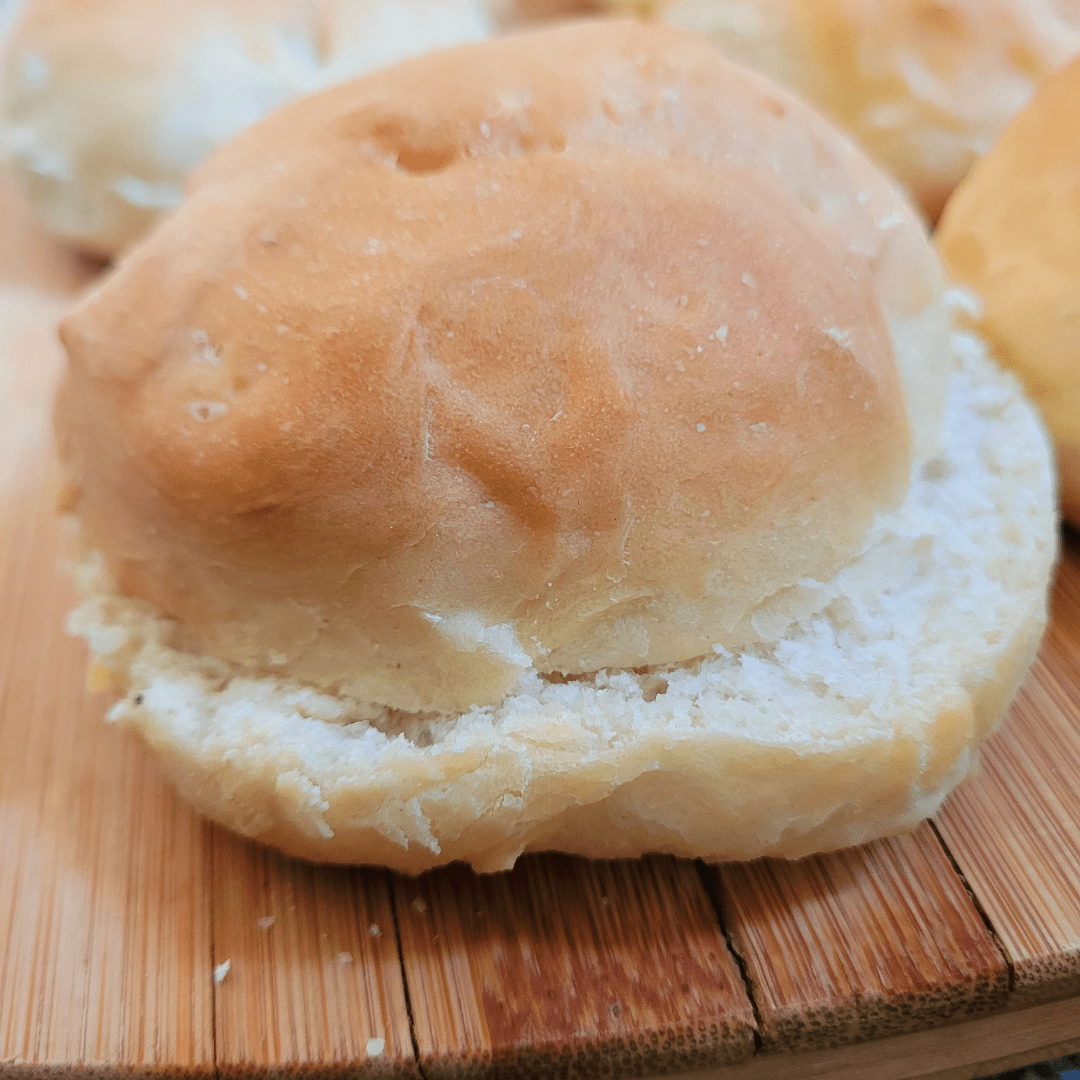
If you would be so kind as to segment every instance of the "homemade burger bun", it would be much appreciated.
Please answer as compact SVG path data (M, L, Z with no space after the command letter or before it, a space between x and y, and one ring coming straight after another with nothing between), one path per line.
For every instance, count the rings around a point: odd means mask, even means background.
M948 195L978 157L985 153L1042 79L1080 52L1080 0L703 0L504 0L504 19L563 17L575 6L578 14L634 12L707 35L726 55L755 67L799 94L846 129L877 162L901 182L929 219L935 221Z
M47 228L101 257L119 254L181 201L185 179L214 149L269 112L298 97L427 50L487 36L493 28L483 0L192 0L186 3L139 0L27 0L6 45L0 90L0 151L5 152L23 194Z
M386 864L411 873L454 859L495 871L529 848L626 857L653 850L718 859L805 853L914 827L974 765L976 747L1002 714L1040 640L1055 539L1050 455L1036 415L971 337L955 334L937 259L904 201L846 139L802 105L686 33L627 22L572 25L428 56L292 105L241 136L194 178L191 198L62 324L70 361L57 406L58 442L89 549L82 573L88 599L72 620L97 656L93 679L124 691L112 715L139 730L195 805L233 828L306 858Z
M1014 120L995 147L956 191L942 218L936 243L952 276L978 292L984 305L976 324L1001 359L1018 373L1041 410L1057 446L1063 513L1075 525L1080 525L1080 321L1077 299L1080 288L1080 174L1080 120L1075 109L1080 89L1080 61L1075 61L1043 86L1033 102Z

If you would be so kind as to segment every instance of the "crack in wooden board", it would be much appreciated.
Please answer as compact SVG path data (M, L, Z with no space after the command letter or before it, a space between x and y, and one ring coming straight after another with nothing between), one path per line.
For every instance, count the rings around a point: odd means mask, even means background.
M382 871L318 866L297 861L215 829L213 892L215 965L230 965L216 989L216 1043L219 1074L226 1077L273 1072L301 1073L306 1077L392 1077L417 1075L387 879Z
M981 771L949 798L936 821L944 840L995 929L1014 967L1014 1007L1080 994L1080 668L1080 545L1075 535L1068 532L1056 582L1052 622L1033 672L1013 706L1006 722L984 747Z
M556 1077L640 1075L748 1058L754 1050L751 1006L694 864L661 855L638 861L596 862L550 855L523 857L512 872L482 877L456 866L414 878L395 877L396 906L421 1066L430 1079L469 1075Z
M924 823L915 833L795 862L771 859L719 866L722 910L735 951L742 957L761 1019L763 1048L788 1051L838 1046L954 1022L1004 1008L1008 990L1008 965L931 829Z

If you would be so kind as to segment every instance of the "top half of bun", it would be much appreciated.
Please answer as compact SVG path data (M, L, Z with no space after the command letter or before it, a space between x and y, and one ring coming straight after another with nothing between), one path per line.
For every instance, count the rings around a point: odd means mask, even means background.
M428 56L295 104L243 134L196 175L190 200L63 324L71 364L57 413L61 445L89 538L104 551L122 588L178 618L201 649L259 670L277 664L308 683L338 686L394 708L452 711L498 699L525 666L562 673L679 662L723 643L769 635L752 613L764 598L808 574L831 575L857 552L874 515L903 498L911 461L935 450L949 349L939 267L914 216L874 168L818 116L686 33L629 23L573 25Z

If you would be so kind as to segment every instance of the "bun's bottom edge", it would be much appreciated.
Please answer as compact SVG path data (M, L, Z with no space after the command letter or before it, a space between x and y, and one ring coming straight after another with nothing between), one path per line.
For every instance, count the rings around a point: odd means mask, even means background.
M1055 483L1048 437L1014 379L990 361L977 338L957 333L942 451L917 467L904 505L874 523L861 557L828 582L800 580L767 601L770 640L667 669L601 672L579 680L553 683L530 671L501 704L454 717L372 717L372 706L326 694L286 678L259 676L173 647L174 625L146 604L118 595L94 552L77 571L87 599L71 616L71 629L89 642L96 673L124 691L109 716L139 732L185 798L218 823L293 855L316 861L382 865L410 874L458 860L485 872L507 869L525 851L554 850L596 858L633 857L655 851L722 862L770 855L794 858L913 829L976 767L978 746L999 722L1034 658L1047 618L1047 592L1056 553Z

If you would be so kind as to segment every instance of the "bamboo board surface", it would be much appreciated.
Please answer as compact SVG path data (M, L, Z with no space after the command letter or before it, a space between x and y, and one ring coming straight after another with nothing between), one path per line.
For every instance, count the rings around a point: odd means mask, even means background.
M985 771L951 798L936 823L907 836L792 864L769 861L713 868L664 857L621 863L592 863L554 856L527 857L511 874L480 878L455 866L411 880L373 869L319 868L285 859L201 822L177 800L139 744L102 721L108 702L83 690L84 650L62 628L74 594L58 564L68 541L52 510L55 479L45 420L58 353L41 343L20 390L18 425L9 398L0 404L0 785L0 1076L14 1080L51 1074L411 1076L587 1076L684 1070L695 1077L969 1078L998 1065L1080 1048L1080 546L1069 540L1058 576L1053 626L1032 678L987 750Z
M1012 707L1008 723L983 752L983 771L951 795L938 820L940 832L1012 962L1014 1006L1080 995L1080 545L1074 535L1066 547L1054 592L1052 621L1035 668Z
M1008 993L1008 966L930 827L924 824L913 836L898 837L793 863L771 860L721 867L720 882L724 914L734 947L744 959L749 984L761 1018L760 1032L764 1047L781 1050L830 1047L907 1032L1002 1009Z

